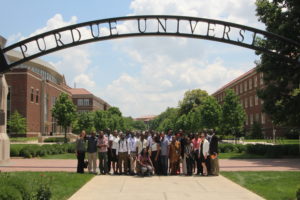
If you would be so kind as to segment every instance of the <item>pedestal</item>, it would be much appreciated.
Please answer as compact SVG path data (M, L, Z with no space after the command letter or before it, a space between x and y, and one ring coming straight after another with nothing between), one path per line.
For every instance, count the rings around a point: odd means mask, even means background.
M0 163L1 165L6 164L9 162L10 158L10 142L9 138L7 134L6 126L7 122L6 118L7 108L7 100L8 88L7 83L5 77L5 75L1 74L0 75L0 108L1 112L0 117Z

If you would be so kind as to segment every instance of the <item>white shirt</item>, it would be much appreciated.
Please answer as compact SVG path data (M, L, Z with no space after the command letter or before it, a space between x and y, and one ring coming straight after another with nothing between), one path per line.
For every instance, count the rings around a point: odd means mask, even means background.
M151 151L157 151L158 150L157 145L157 143L153 142L155 143L152 143L151 147Z
M138 153L139 154L140 154L143 148L147 148L147 146L148 144L146 139L143 140L143 143L140 139L137 141Z
M111 135L109 139L109 141L112 141L112 149L117 149L118 147L119 137L118 136L116 137L112 135Z
M203 144L203 155L205 156L209 155L209 143L207 139L204 139ZM201 143L199 146L199 151L201 154Z
M128 141L128 145L129 145L130 152L136 152L137 145L138 139L135 137L129 137L127 141Z
M128 141L125 139L121 140L118 142L118 149L117 147L116 152L117 156L119 152L122 153L120 152L124 153L122 152L128 152L130 155L130 150L129 148Z
M153 140L151 135L150 134L147 138L147 142L150 148L152 146Z

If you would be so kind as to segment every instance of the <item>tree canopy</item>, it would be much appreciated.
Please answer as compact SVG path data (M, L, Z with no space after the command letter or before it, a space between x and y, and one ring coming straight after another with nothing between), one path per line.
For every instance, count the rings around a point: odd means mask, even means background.
M273 56L260 52L256 53L262 56L257 66L258 71L263 73L265 87L260 89L258 92L259 97L264 100L263 111L267 113L275 124L279 125L283 125L300 128L300 62L299 58L300 54L300 47L276 41L271 38L261 38L260 45L261 45L280 53L291 59L288 60L278 56ZM300 4L299 0L275 0L271 1L267 0L256 0L256 11L259 21L263 22L266 26L267 31L280 35L300 43Z

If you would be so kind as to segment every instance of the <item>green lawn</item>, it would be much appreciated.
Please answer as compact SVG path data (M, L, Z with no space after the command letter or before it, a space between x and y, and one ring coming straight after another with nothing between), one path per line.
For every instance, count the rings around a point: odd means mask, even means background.
M32 141L36 141L39 139L36 137L21 137L17 138L10 138L10 142L27 142Z
M239 153L232 152L228 153L220 153L219 158L222 159L256 159L265 158L265 156L252 154L243 153Z
M226 177L244 187L248 189L269 200L292 200L296 199L296 192L300 186L300 171L296 172L221 172L222 175Z
M79 189L95 175L87 174L81 174L61 172L11 172L7 173L1 173L0 176L0 180L2 175L3 176L4 176L8 174L13 181L15 179L20 180L24 180L28 186L35 188L38 182L36 182L42 178L49 178L50 182L50 186L52 194L52 198L50 199L57 200L62 200L67 199ZM1 188L1 184L6 184L2 182L0 182L0 186ZM13 177L15 176L16 178Z
M39 158L44 159L77 159L75 154L73 153L64 153L64 154L48 155L41 157Z

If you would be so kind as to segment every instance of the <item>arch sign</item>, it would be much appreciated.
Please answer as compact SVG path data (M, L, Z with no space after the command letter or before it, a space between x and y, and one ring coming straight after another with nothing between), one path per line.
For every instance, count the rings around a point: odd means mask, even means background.
M0 72L4 72L17 65L52 52L71 47L92 42L127 37L150 36L169 36L193 38L211 40L235 45L251 49L260 51L279 56L285 56L273 50L259 46L258 42L258 38L266 38L281 42L285 44L300 47L300 44L295 41L289 39L272 33L246 26L228 22L217 20L201 18L182 16L156 15L146 15L142 16L130 16L104 19L76 24L64 27L37 35L11 45L0 50ZM16 50L21 52L23 57L12 63L8 63L4 54L12 50ZM287 58L293 60L296 59L289 58Z

